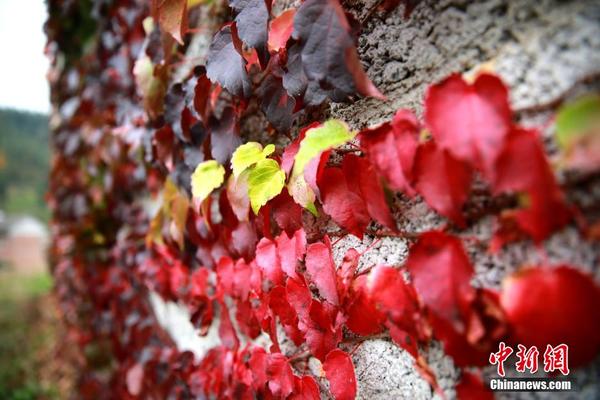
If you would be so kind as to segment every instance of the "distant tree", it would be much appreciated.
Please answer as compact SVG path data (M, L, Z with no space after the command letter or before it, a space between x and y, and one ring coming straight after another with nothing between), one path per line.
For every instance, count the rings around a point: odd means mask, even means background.
M48 116L41 114L8 109L0 109L0 209L5 211L9 214L31 214L45 220L49 217L45 206L44 197L47 187L49 164L48 127Z

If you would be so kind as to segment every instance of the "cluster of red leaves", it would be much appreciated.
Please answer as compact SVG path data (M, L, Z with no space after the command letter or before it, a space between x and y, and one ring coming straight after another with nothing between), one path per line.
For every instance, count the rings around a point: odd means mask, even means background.
M539 243L571 220L571 213L546 157L538 130L520 128L513 123L507 89L497 76L481 73L471 85L458 75L453 75L428 88L425 99L424 125L420 124L410 111L400 110L391 122L361 132L361 147L380 176L386 180L390 188L411 196L417 193L435 210L461 227L465 225L463 208L469 196L475 173L487 184L493 194L518 194L520 206L514 210L505 210L500 217L500 225L492 247L499 248L505 242L527 236ZM432 137L428 140L420 140L423 128Z
M471 286L474 270L459 238L441 231L425 232L417 238L404 265L358 268L360 254L351 248L338 267L333 261L332 246L327 236L309 242L302 227L303 211L285 191L264 206L257 216L240 212L242 202L223 189L198 206L188 201L190 173L200 161L214 159L225 164L242 140L239 134L242 119L256 101L275 130L286 133L300 110L328 100L347 101L357 94L381 97L360 66L354 43L358 26L336 0L306 0L298 8L273 17L269 0L232 0L233 20L222 27L212 39L206 67L198 67L183 82L170 85L170 80L194 12L185 0L143 2L120 0L88 10L84 3L51 1L48 29L53 66L50 75L57 115L52 141L57 154L53 164L49 202L54 214L52 255L58 295L72 335L85 353L80 389L82 398L319 398L324 381L306 373L307 356L320 360L331 394L337 399L353 399L358 389L348 345L366 338L388 336L415 358L415 366L435 388L437 382L422 353L432 338L438 339L458 366L482 366L499 341L541 346L559 341L570 344L573 367L585 364L599 352L600 291L591 278L568 266L528 268L509 278L500 292ZM423 124L409 111L399 110L392 121L360 132L356 154L338 153L339 165L329 163L330 150L315 158L305 169L305 180L318 197L322 211L348 232L361 237L372 220L395 232L397 228L389 207L387 188L410 197L420 195L432 208L461 227L467 223L463 211L475 175L487 184L492 194L518 194L521 207L502 211L493 248L526 235L539 242L570 221L570 213L548 163L538 132L514 125L505 87L497 77L483 74L470 84L455 74L428 89ZM157 323L147 297L149 290L185 305L202 336L217 321L221 343L198 361L190 352L180 352ZM159 192L168 178L180 188L179 198L169 198L171 214L153 228L135 196ZM465 372L456 392L463 398L484 395L479 377ZM319 123L307 126L277 160L289 176L304 133ZM265 333L272 341L269 349L241 343ZM145 56L151 62L149 76L136 75L137 64ZM146 36L143 19L151 13L159 24ZM298 349L295 354L285 354L281 331ZM93 352L105 352L109 360L99 366ZM388 0L381 5L388 10L400 2ZM160 239L147 239L156 228ZM87 39L97 45L82 48Z
M401 268L380 265L358 271L360 253L350 248L339 267L334 264L330 239L307 244L304 231L298 230L290 238L285 232L272 240L264 238L257 245L255 258L248 262L243 259L220 258L215 270L200 268L191 273L186 268L178 267L178 260L164 254L151 260L161 264L163 275L155 289L167 298L187 304L196 324L203 327L213 319L213 310L219 309L219 334L223 345L214 352L231 352L232 365L220 364L195 372L195 377L205 383L204 393L226 398L233 393L248 393L282 397L299 392L301 381L312 390L315 381L310 376L296 374L302 370L298 356L304 350L321 361L335 399L354 398L356 387L351 358L337 346L346 346L343 331L344 327L357 336L367 338L387 332L393 341L412 355L418 370L437 389L436 379L421 353L433 337L440 341L457 366L484 366L500 341L543 347L549 343L565 343L570 346L572 367L590 362L600 350L600 343L596 334L599 313L600 289L590 277L569 266L528 268L507 279L501 291L472 287L474 270L459 238L440 231L424 232L411 248L408 259ZM262 332L268 335L272 343L269 354L262 348L241 348L239 335L255 340ZM299 349L297 354L286 355L282 353L277 325ZM478 380L472 377L464 380L460 388L467 393L476 389ZM226 380L233 370L246 377L242 380ZM282 376L265 377L263 372L273 370ZM215 363L212 351L203 362ZM235 309L235 325L231 321L231 309ZM216 280L213 290L206 284ZM264 368L255 368L258 362L265 364ZM403 269L409 273L409 280L402 274Z
M310 164L305 172L305 177L321 202L323 211L348 232L361 237L372 220L394 231L396 226L390 212L385 193L385 187L411 197L419 194L430 207L449 219L460 228L466 225L463 209L469 197L473 181L477 177L486 184L492 195L514 195L518 197L518 208L501 211L498 221L499 226L490 247L495 251L506 242L528 237L537 242L542 241L571 221L572 213L556 180L544 151L539 131L521 128L513 123L506 88L498 77L482 73L471 85L458 75L453 75L428 89L425 100L425 121L422 125L410 110L399 110L391 121L359 132L360 147L356 150L365 154L364 158L354 154L341 154L339 167L329 165L330 151L323 152L318 160ZM282 166L287 166L286 160L292 160L304 135L300 134L294 143L284 151Z
M156 249L157 253L140 266L140 273L147 278L155 290L168 299L180 301L188 305L195 324L206 328L212 323L214 309L219 313L219 333L223 346L211 351L200 363L191 383L207 396L212 394L222 398L251 398L255 395L286 399L290 394L318 399L319 391L315 380L310 375L297 375L293 367L294 356L288 357L281 353L277 324L282 326L287 336L299 347L304 343L311 354L321 360L331 391L337 399L353 399L356 392L352 362L349 355L336 347L342 340L343 313L341 304L350 301L349 292L358 258L349 261L344 277L337 275L329 243L314 243L307 247L305 233L300 229L290 238L284 232L274 240L263 238L256 247L256 258L248 262L241 258L235 261L228 257L221 257L214 270L202 267L190 273L179 261L163 249ZM239 334L255 340L264 331L271 339L272 343L269 354L261 347L241 348ZM314 299L308 283L313 283L323 300ZM235 309L235 326L230 311ZM212 289L208 281L217 281ZM147 275L151 269L156 275ZM195 386L197 382L202 382L201 386Z
M97 6L92 13L89 2L51 2L47 28L52 66L49 76L54 100L57 107L52 140L55 152L52 167L48 202L53 214L52 228L53 242L50 251L58 300L69 331L68 339L81 348L77 397L87 399L110 398L132 399L141 396L143 380L156 382L148 392L154 398L190 398L189 374L194 363L193 354L179 351L157 322L148 299L146 286L134 273L141 256L146 252L143 243L149 225L144 211L134 200L132 194L142 192L156 181L139 160L140 138L147 134L144 111L135 95L135 82L131 71L145 38L142 23L149 11L142 2L117 2ZM93 40L97 45L84 51L81 43Z

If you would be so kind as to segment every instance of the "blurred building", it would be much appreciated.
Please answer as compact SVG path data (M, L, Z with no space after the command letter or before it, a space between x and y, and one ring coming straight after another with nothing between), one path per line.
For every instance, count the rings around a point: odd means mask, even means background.
M48 240L48 233L45 225L33 216L7 217L0 211L0 265L4 268L10 268L19 272L28 273L37 273L43 271L46 267L46 251Z

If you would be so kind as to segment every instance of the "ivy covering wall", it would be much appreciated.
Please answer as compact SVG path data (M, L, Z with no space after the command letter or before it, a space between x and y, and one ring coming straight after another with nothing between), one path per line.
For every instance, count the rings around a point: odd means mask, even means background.
M600 289L598 284L600 99L595 92L600 71L584 70L600 49L594 42L589 60L572 57L563 77L568 87L548 99L527 104L503 62L512 59L509 35L518 24L552 38L555 29L534 26L543 18L525 12L538 9L527 4L450 2L306 0L302 2L260 0L68 1L49 1L48 44L53 108L51 123L54 152L48 200L53 214L51 260L62 311L72 339L81 349L80 395L84 398L273 398L312 399L395 398L408 394L390 386L371 391L369 378L357 373L370 342L392 344L409 362L423 385L407 390L413 397L492 398L482 376L490 374L490 356L502 342L540 348L569 344L571 368L586 377L600 350ZM151 295L184 307L199 337L217 331L218 341L201 356L182 349L158 321ZM584 32L565 53L594 37L595 5L561 6L548 3L544 7L573 18L558 31ZM480 38L469 29L480 6L492 15ZM442 372L432 348L451 364L451 379ZM442 28L446 26L458 38L445 43ZM460 59L461 45L479 53ZM530 58L531 71L542 62L537 57Z

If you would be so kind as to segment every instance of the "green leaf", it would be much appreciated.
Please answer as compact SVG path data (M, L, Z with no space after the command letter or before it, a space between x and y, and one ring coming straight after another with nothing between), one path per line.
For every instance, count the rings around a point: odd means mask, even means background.
M269 159L260 160L249 172L248 181L248 194L252 209L257 215L260 209L271 199L278 195L285 185L285 172L281 170L279 165L275 160Z
M306 132L305 137L300 144L299 150L295 157L294 165L288 186L290 193L296 202L302 206L309 209L315 215L316 209L314 206L315 194L305 181L304 176L304 170L309 162L314 158L318 156L324 151L337 147L351 140L356 134L349 131L348 127L344 122L337 120L330 120L318 127L310 129Z
M556 138L561 148L566 149L570 148L580 137L590 135L595 131L600 132L600 95L589 95L581 98L572 103L562 107L559 111L556 118Z
M322 152L341 145L349 141L355 136L354 133L350 132L347 126L344 122L337 120L330 120L318 127L310 129L306 132L305 137L300 144L299 150L295 157L294 167L292 175L302 174L307 164L315 157L321 154Z
M216 160L210 160L201 163L197 166L191 177L192 194L194 198L201 202L216 188L220 186L224 181L225 169Z
M275 148L274 144L269 144L263 149L261 144L256 142L248 142L238 147L232 156L231 162L233 174L236 178L245 170L249 167L261 161L274 152Z

